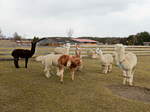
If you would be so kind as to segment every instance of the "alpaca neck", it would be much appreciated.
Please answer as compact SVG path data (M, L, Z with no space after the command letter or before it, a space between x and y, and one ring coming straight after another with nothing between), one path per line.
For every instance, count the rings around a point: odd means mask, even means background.
M103 53L100 53L98 54L101 60L104 60L104 56Z
M125 59L125 51L123 50L119 52L118 55L118 61L121 62Z
M36 43L32 43L31 50L31 55L33 55L35 53Z
M69 49L71 48L67 47L66 49L67 51L68 56L69 54Z

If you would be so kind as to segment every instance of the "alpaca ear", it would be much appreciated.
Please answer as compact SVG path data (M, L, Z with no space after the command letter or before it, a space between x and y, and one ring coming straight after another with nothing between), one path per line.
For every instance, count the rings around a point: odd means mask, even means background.
M34 41L32 41L32 43L36 43L45 39L47 38L42 38Z

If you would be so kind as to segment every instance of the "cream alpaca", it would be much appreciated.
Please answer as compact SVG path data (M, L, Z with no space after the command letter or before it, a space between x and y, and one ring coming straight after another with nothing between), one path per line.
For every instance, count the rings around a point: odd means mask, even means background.
M49 72L50 68L53 66L55 66L57 69L57 73L56 75L60 76L60 81L63 82L64 70L65 67L69 67L71 72L72 80L74 80L74 73L78 66L80 66L81 62L80 58L73 56L68 55L56 54L48 54L50 55L42 56L38 56L36 59L36 61L41 61L42 63L45 67L44 72L46 72L45 75L48 79L50 76L51 76Z
M132 87L133 83L133 77L135 70L135 68L137 64L137 57L134 53L130 52L126 54L125 53L125 48L122 44L118 44L115 46L116 56L116 62L119 67L123 70L123 76L124 76L123 80L123 84L127 84L127 81Z
M100 59L102 67L102 71L104 74L108 74L107 73L112 71L113 58L111 54L103 54L103 52L99 49L101 48L97 48L96 51L96 52L98 55Z

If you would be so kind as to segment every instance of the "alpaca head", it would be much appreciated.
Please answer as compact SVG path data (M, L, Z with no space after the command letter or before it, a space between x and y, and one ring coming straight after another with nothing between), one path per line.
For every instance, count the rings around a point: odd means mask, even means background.
M121 44L116 44L115 49L115 50L117 54L118 61L122 61L124 59L125 55L125 47Z
M102 50L99 48L97 48L95 52L97 52L95 53L99 55L103 54Z
M71 68L76 68L76 67L81 65L82 61L82 59L78 57L74 56L72 56L71 63L70 69Z
M42 61L43 60L43 56L39 56L34 59L37 61Z
M121 53L125 51L125 46L124 48L123 44L116 44L115 46L115 50L117 53Z
M118 56L119 55L115 52L114 51L112 55L114 59L116 65L119 65Z

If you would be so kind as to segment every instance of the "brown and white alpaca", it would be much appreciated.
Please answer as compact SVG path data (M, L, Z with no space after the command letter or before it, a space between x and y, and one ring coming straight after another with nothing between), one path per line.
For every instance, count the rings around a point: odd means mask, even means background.
M70 71L71 71L72 79L73 81L74 79L74 73L77 67L80 66L81 61L80 58L79 58L75 56L66 55L58 54L51 54L44 56L40 56L36 58L36 61L41 61L42 63L45 67L44 72L46 72L45 75L48 79L50 76L51 76L49 72L49 71L52 66L56 66L57 68L57 73L56 75L60 76L60 81L63 82L64 70L65 67L69 67Z
M64 67L65 68L67 64L65 64L69 62L68 66L69 64L70 73L71 71L72 80L74 80L74 74L77 69L81 64L81 59L79 57L66 55L62 55L59 59L58 61L59 65L59 72L57 72L57 76L58 74L61 78L60 79L61 82L63 82L64 71Z

